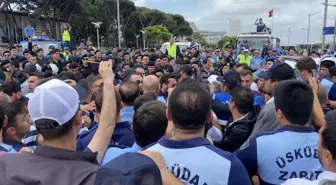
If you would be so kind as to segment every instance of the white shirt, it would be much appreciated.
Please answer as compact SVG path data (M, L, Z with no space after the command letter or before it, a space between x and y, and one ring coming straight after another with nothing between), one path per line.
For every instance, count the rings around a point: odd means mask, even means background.
M274 97L273 97L267 101L266 104L268 104L274 102Z
M253 82L250 87L250 88L252 91L256 91L259 92L259 90L258 85L254 82Z
M336 181L336 173L334 172L324 171L319 175L317 180L312 181L305 179L295 178L287 180L284 184L283 182L282 185L317 185L321 184L327 180L329 180Z

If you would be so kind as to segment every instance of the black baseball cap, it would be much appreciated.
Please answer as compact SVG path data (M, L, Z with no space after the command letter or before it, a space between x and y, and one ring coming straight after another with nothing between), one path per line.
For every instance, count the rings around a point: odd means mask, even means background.
M51 45L47 48L51 49L55 49L55 46L53 45Z
M103 166L98 170L96 174L95 185L110 185L114 184L123 185L162 185L162 179L159 168L154 161L150 158L146 156L139 153L126 153L116 158ZM147 180L150 179L150 181Z
M230 89L234 89L233 88L241 85L241 78L240 74L237 71L231 70L225 74L223 75L225 76L221 76L217 77L217 81L226 83L230 88Z
M24 67L24 72L28 74L32 74L36 72L37 70L36 66L33 64L26 64Z
M71 62L69 66L70 69L74 69L79 67L78 63L74 62Z
M258 74L258 78L264 79L268 79L281 80L279 81L294 79L295 75L294 69L289 65L286 63L274 62L271 68L267 71L262 72Z

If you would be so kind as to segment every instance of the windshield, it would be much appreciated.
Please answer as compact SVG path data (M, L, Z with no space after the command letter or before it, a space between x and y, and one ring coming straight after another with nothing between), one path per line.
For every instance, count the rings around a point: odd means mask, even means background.
M63 49L59 46L61 45L49 43L48 44L46 43L35 43L40 47L38 48L42 48L44 52L44 53L48 53L48 50L49 46L53 46L57 49ZM23 49L28 49L28 43L23 43L22 45ZM35 44L34 42L33 44Z
M248 41L248 45L250 50L255 49L257 49L261 51L263 47L264 46L266 41L270 41L270 38L268 37L237 37L237 49L241 44L242 46L243 41L246 40Z

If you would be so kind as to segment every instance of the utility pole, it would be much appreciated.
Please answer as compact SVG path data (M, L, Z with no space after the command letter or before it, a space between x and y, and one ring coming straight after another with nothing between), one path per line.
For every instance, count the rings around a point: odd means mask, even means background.
M139 31L143 34L143 51L145 48L145 35L146 31L144 30Z
M328 4L328 0L325 0L325 3L321 3L324 4L325 8L324 9L324 18L323 27L326 27L327 22L327 18ZM322 38L322 49L326 48L325 47L325 36L323 33Z
M291 28L294 28L296 26L289 26L288 29L289 29L288 32L288 46L289 48L290 38L290 32Z
M326 27L327 17L327 12L328 6L331 6L336 7L336 5L334 5L328 4L328 0L325 0L325 3L321 3L325 6L324 19L324 27ZM335 20L334 35L333 40L333 44L335 48L335 41L336 25L336 20ZM322 48L325 49L325 36L323 33L322 40Z
M140 35L136 35L136 43L138 49L139 47L139 39Z
M307 41L307 45L309 45L310 33L310 24L311 16L315 15L319 13L321 13L321 11L319 12L314 13L307 15L309 16L308 25L308 34Z
M119 0L117 0L117 17L118 31L118 46L120 50L121 46L121 35L120 20L120 11L119 13L120 9L120 5Z
M92 22L92 23L95 27L97 30L97 48L100 49L100 44L99 31L100 25L103 23L101 22Z
M336 40L335 42L336 38L336 16L335 18L335 22L334 29L333 42L333 47L334 51L336 51L335 46L336 48Z

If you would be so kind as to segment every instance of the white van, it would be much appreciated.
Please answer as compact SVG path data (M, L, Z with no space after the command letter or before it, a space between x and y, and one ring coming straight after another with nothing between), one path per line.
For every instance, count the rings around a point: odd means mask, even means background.
M178 47L179 45L180 51L182 54L182 49L186 49L191 46L192 43L190 42L175 42L176 45L177 43ZM160 47L161 52L165 53L167 48L168 44L171 44L168 42L164 42L166 43L162 44L161 49ZM201 47L201 45L196 42L195 44L196 50L199 50Z

